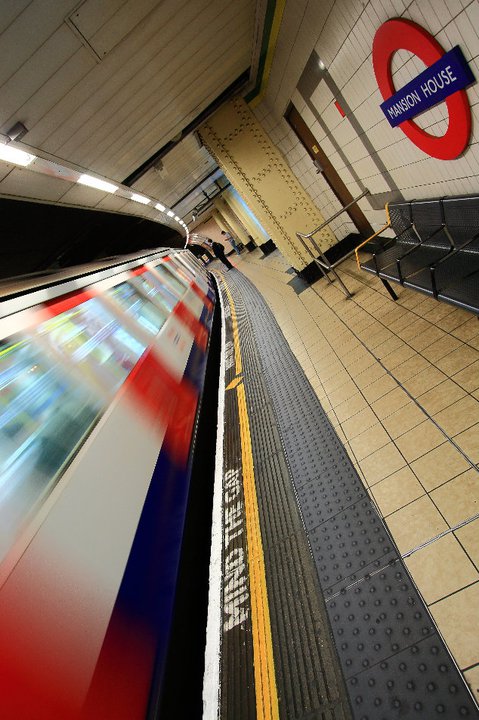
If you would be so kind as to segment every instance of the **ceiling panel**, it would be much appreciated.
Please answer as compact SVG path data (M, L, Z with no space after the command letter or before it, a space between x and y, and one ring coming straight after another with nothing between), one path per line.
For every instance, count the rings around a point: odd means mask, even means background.
M0 133L4 133L17 122L23 122L28 130L22 141L35 152L93 171L120 182L172 140L249 67L254 53L253 38L262 37L255 30L256 0L237 0L228 4L221 0L84 0L2 0L0 19ZM171 205L215 168L215 161L189 136L163 159L163 169L150 169L134 187ZM39 178L33 176L31 190L28 171L10 171L1 185L20 194L23 183L26 196L37 197ZM78 202L91 197L91 192L64 189L58 194ZM116 201L106 198L95 202L117 207ZM46 189L47 197L57 197L53 184Z

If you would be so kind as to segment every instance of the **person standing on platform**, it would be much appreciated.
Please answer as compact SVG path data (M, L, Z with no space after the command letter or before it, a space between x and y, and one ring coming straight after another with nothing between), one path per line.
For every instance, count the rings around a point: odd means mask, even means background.
M212 249L215 256L226 266L229 271L233 266L225 256L225 249L222 243L220 243L213 241L212 244Z
M221 231L221 233L225 238L228 242L229 241L233 248L236 253L236 254L240 255L240 251L234 239L230 233L225 231Z
M208 257L208 261L213 261L214 259L213 255L205 248L201 245L196 243L189 242L187 245L187 249L189 249L196 257L204 262L204 258L205 254Z

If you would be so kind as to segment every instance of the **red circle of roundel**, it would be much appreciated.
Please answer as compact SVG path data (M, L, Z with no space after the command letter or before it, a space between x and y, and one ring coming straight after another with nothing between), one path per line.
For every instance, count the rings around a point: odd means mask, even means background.
M379 88L384 100L388 99L396 92L391 73L391 62L394 52L401 49L407 50L420 58L426 66L430 66L444 55L444 50L434 37L414 22L404 19L393 19L384 23L378 30L374 38L372 56L374 70ZM471 117L470 108L466 92L461 89L445 99L449 115L448 129L443 136L434 136L422 129L412 120L406 120L398 126L414 144L430 156L444 160L457 158L464 150L468 144L471 130Z

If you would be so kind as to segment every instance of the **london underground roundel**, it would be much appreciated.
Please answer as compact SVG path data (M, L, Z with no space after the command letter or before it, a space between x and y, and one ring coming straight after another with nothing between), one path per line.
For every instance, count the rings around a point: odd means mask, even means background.
M378 86L384 100L387 100L396 93L391 72L391 63L394 53L401 49L407 50L418 57L428 67L440 60L446 53L433 36L415 23L406 19L391 19L383 24L376 33L373 43L372 59ZM448 130L441 136L435 136L422 129L412 119L405 119L399 126L409 139L418 147L432 157L445 160L457 158L468 145L471 129L471 114L468 99L465 90L458 90L445 98L449 116Z

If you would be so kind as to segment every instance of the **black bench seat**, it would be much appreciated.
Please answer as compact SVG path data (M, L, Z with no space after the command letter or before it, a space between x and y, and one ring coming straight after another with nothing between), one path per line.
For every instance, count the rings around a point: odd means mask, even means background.
M386 205L388 224L372 237L390 227L395 233L392 246L385 250L374 253L372 258L359 262L358 251L370 238L355 249L359 267L378 276L386 286L395 300L395 295L387 282L392 281L442 300L479 313L479 302L476 285L479 268L479 196L413 201Z

